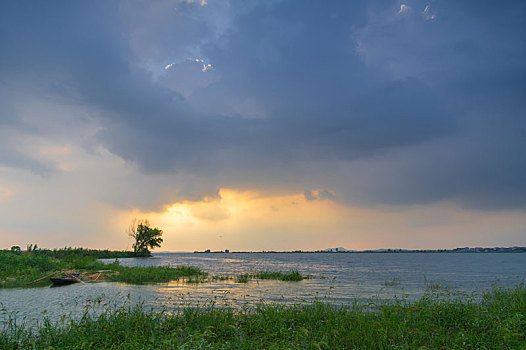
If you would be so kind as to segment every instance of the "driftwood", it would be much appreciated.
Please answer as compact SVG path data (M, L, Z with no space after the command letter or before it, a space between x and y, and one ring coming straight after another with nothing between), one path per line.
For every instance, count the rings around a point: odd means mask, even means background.
M26 285L30 285L34 283L38 282L45 279L57 274L60 273L64 272L64 270L58 270L60 271L56 271L53 273L37 279L33 281L26 283Z
M78 282L80 282L84 284L86 283L80 279L72 274L68 275L70 276Z

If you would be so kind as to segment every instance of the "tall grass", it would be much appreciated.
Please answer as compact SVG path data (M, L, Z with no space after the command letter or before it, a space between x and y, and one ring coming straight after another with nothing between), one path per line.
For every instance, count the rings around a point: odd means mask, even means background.
M168 282L181 279L182 278L190 278L194 281L196 281L207 276L207 274L196 267L184 266L174 267L176 268L162 266L158 267L132 267L118 266L114 269L120 273L111 276L111 280L120 282L136 284L150 283L152 282L159 283Z
M268 271L264 271L255 273L256 278L265 280L266 279L274 280L289 281L300 281L307 278L299 273L297 270L291 270L293 271L285 272L278 271L276 272Z
M146 252L138 253L131 251L121 251L99 250L96 249L64 247L65 248L45 249L38 249L31 252L33 254L43 255L59 259L63 259L69 256L80 257L78 256L93 257L99 259L129 258L136 257L146 257L151 256L151 252Z
M523 284L513 288L493 290L480 299L464 298L443 298L430 294L413 303L397 300L374 306L375 311L371 311L371 306L357 303L349 306L336 306L320 302L304 305L261 305L241 312L226 308L216 308L212 305L202 308L187 308L176 314L148 311L142 306L123 308L94 318L86 316L80 320L57 324L45 322L37 329L31 332L15 326L7 327L0 335L0 349L39 348L162 349L389 349L524 349L526 342L526 289Z
M47 273L62 269L65 265L60 260L38 255L25 255L8 251L0 251L0 287L16 287L38 278Z
M239 283L246 283L250 280L254 279L267 280L295 281L300 281L309 277L304 276L296 270L293 270L288 272L276 271L263 271L238 275L235 280Z

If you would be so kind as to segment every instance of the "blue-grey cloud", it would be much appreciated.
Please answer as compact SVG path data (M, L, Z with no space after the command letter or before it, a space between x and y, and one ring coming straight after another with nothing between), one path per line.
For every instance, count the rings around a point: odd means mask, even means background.
M525 90L526 78L526 45L523 41L525 6L521 1L489 2L443 1L408 1L403 12L398 1L353 2L293 1L256 2L242 6L234 1L227 7L209 1L210 7L178 1L155 3L94 2L90 3L2 3L0 71L3 85L19 89L18 102L23 98L46 97L60 103L93 108L101 127L93 141L148 173L194 173L217 187L239 183L262 186L278 183L299 188L330 188L346 200L360 204L411 204L453 199L467 206L487 209L518 207L526 205L526 160L520 153L526 146ZM186 59L200 58L213 65L214 71L194 71ZM1 106L4 121L16 122L10 101ZM328 164L345 164L334 169L326 168ZM10 162L11 166L24 167L28 164ZM307 163L313 174L302 172ZM174 62L173 71L163 69Z
M316 190L318 191L311 190L307 190L304 192L304 196L306 200L310 201L319 200L332 199L336 199L336 195L330 190L326 189L321 189L323 190Z

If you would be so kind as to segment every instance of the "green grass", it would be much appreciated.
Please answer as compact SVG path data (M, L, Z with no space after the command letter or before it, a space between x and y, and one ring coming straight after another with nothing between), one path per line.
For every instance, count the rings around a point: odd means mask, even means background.
M355 303L349 306L336 306L320 302L304 305L260 305L243 311L217 307L187 308L176 314L148 311L140 305L135 307L125 307L113 312L108 312L96 318L86 316L79 321L65 321L56 325L46 322L31 332L16 326L7 327L0 335L0 349L49 348L108 349L326 349L524 349L526 342L526 289L523 284L510 289L494 289L481 298L459 297L444 298L431 293L413 303L402 300L396 300L379 305Z
M249 273L238 275L235 279L236 282L241 283L246 283L250 280L254 279L265 280L270 280L293 281L300 281L309 277L301 275L298 271L294 270L289 272L273 271L262 271L253 273Z
M276 272L264 271L256 273L255 276L256 278L264 280L268 279L272 280L291 281L300 281L307 278L299 273L298 271L294 270L289 272L284 272L278 271Z
M0 287L15 287L22 286L26 283L32 281L49 273L65 268L65 266L63 262L57 259L39 255L24 255L20 253L13 253L9 251L0 251Z
M93 257L97 259L107 259L124 258L143 257L147 257L151 256L151 252L146 252L138 253L131 251L119 251L101 250L93 249L81 248L63 247L65 248L45 249L40 248L31 252L34 254L43 255L59 259L63 259L71 256L75 257L84 256L89 257Z
M248 274L244 274L238 275L235 279L235 281L238 283L249 283L247 282L251 279L251 275L247 273Z
M162 283L185 278L190 282L198 282L208 275L198 268L185 266L173 267L126 267L117 263L105 264L91 256L66 254L61 260L47 255L34 252L29 253L23 252L0 251L0 288L26 287L28 283L60 270L73 270L81 272L86 272L102 270L112 270L118 272L109 278L113 281L133 284L154 283ZM47 278L39 282L29 285L29 287L39 287L49 285L51 281Z
M199 269L200 268L185 266L174 267L176 268L162 266L158 267L133 267L117 266L112 268L120 273L110 277L112 281L136 284L153 283L151 282L160 283L174 281L183 278L188 278L187 281L196 282L208 275L204 272Z

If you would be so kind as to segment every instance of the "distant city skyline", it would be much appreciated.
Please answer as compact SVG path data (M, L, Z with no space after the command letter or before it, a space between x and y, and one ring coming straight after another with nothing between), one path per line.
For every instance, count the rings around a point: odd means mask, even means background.
M266 1L163 0L157 1L43 2L3 1L0 8L0 248L34 243L47 248L70 246L130 250L132 242L124 232L133 218L145 218L164 231L162 250L314 250L340 246L353 250L380 249L450 249L460 247L526 246L526 40L526 3L522 1L351 1Z

